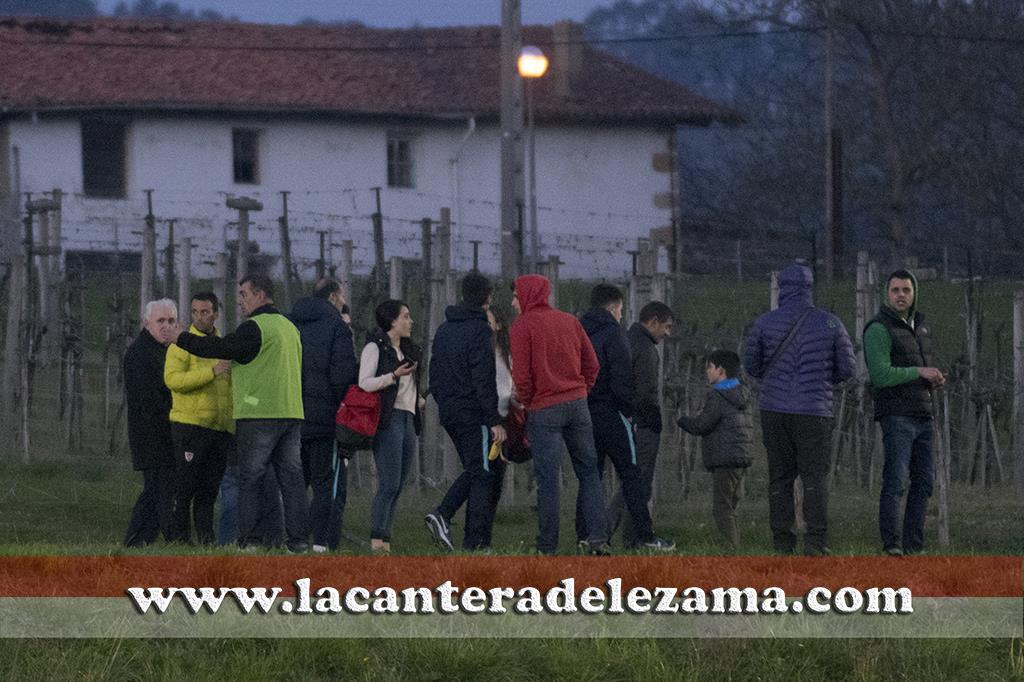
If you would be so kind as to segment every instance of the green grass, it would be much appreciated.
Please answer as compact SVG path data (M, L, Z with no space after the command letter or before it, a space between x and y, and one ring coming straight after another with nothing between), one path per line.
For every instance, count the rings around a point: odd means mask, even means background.
M0 679L106 680L337 679L378 680L411 679L436 680L826 680L1024 680L1024 642L1007 640L681 640L677 639L627 640L495 640L115 640L0 640ZM141 481L128 465L98 460L84 463L41 463L26 467L0 464L0 555L78 554L115 555L126 553L118 544ZM1024 520L1020 501L1008 486L985 491L956 486L952 499L952 544L943 554L1023 554ZM832 545L837 554L873 554L878 551L874 515L875 495L851 486L833 491L831 510ZM682 554L712 554L718 552L705 490L687 501L658 504L655 516L658 529L677 540ZM441 493L408 491L400 504L394 547L397 554L436 554L421 526L420 513L438 500ZM744 554L768 553L763 464L753 469L747 496L740 504ZM517 552L529 549L536 525L527 500L520 496L520 507L500 512L495 534L498 551ZM346 533L365 536L369 491L355 492L346 513ZM182 548L159 544L131 554L234 553L231 549ZM563 513L563 551L571 551L570 491L566 492ZM346 546L345 553L366 553L365 544ZM928 540L934 549L934 517L929 517Z
M291 679L326 680L539 680L562 679L601 682L612 680L785 680L808 681L848 679L861 681L920 680L964 680L977 681L1022 679L1020 645L1004 641L968 640L917 640L908 642L873 640L720 640L564 640L379 640L180 640L158 641L125 640L0 642L0 677L9 681L42 676L49 680L280 680Z
M0 555L39 554L122 554L120 540L141 485L141 477L127 465L98 460L84 463L44 462L26 467L0 463ZM1024 508L1009 484L987 490L955 485L950 498L951 546L942 550L944 554L1024 555ZM663 500L654 507L657 531L676 540L680 552L699 556L721 552L710 513L710 491L702 484L710 481L709 475L697 474L694 494L686 501ZM876 522L877 494L849 484L834 488L830 502L830 543L834 552L841 555L871 555L879 553ZM767 527L766 474L763 460L756 460L745 483L747 494L738 507L742 554L758 555L772 552ZM395 554L425 555L438 553L422 526L422 514L440 501L443 491L409 489L400 500L393 544ZM531 551L536 530L535 516L522 491L517 491L517 506L499 511L494 534L496 551L517 554ZM351 491L343 523L347 536L368 538L370 485ZM571 486L562 492L562 553L574 552L572 522L575 492ZM178 547L157 544L140 551L148 554L229 552L233 550ZM927 526L926 542L936 552L934 504ZM354 554L369 553L367 541L346 543L344 551Z

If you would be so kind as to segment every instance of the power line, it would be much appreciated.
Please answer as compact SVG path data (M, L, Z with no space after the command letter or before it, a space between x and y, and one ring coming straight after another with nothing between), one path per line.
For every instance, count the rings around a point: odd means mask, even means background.
M397 53L438 52L468 50L499 50L499 42L461 43L422 43L399 45L228 45L221 43L170 43L56 40L6 38L4 44L32 46L162 50L199 50L221 52L268 52L301 53L345 52L352 53ZM662 34L602 38L594 37L578 40L546 40L534 41L538 46L639 44L668 42L725 40L785 35L822 34L827 27L813 25L804 27L796 26L776 29ZM853 33L876 36L1009 45L1024 45L1024 37L992 36L961 33L938 33L902 29L833 27L837 33Z

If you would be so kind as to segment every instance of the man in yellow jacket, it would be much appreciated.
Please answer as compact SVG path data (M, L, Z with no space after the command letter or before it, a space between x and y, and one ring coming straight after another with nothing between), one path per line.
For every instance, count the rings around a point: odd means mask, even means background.
M229 454L233 449L233 427L230 361L200 358L173 344L168 348L164 372L164 382L171 391L172 401L170 420L175 453L176 481L172 518L173 540L191 542L190 513L200 542L208 545L214 541L213 510ZM219 310L219 301L211 291L194 294L191 301L191 333L199 336L218 335L215 325Z

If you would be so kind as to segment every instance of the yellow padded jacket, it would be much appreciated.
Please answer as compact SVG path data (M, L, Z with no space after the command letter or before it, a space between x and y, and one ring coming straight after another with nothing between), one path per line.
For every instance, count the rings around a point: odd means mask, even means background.
M213 368L220 361L213 359L206 359L190 354L175 344L168 347L164 371L164 381L172 396L172 407L169 417L171 422L196 425L214 430L234 433L234 428L231 381L229 372L214 376ZM206 335L191 324L190 333L201 336Z

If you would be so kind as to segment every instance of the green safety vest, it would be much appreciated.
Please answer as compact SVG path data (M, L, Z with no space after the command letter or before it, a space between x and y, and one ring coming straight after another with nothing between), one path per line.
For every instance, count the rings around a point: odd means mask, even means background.
M299 331L283 314L264 314L249 318L260 328L261 344L259 354L247 364L232 363L232 382L233 414L235 419L304 419L304 413L301 391L302 351Z

